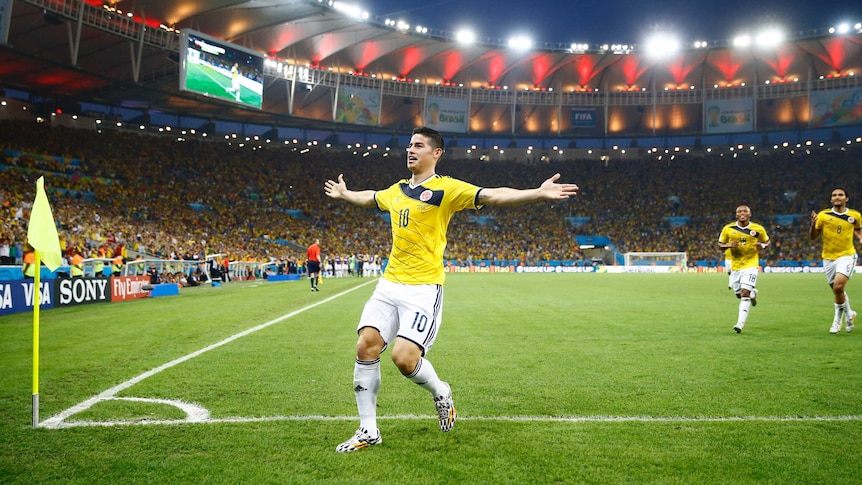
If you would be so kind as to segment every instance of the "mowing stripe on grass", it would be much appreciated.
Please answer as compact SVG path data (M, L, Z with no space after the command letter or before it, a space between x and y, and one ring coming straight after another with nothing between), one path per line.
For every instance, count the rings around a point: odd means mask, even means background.
M458 421L514 422L521 423L620 423L637 422L660 423L709 423L732 422L841 422L862 420L861 415L848 415L846 416L753 416L703 417L651 416L577 416L563 417L541 416L459 416ZM308 415L304 416L238 417L190 419L180 420L153 420L147 419L108 421L71 421L59 422L49 427L54 429L80 427L101 427L143 425L209 424L232 423L247 423L289 421L356 421L358 416L336 416ZM436 422L438 416L424 415L394 415L392 416L377 416L378 420L390 421L405 420L423 420Z
M300 314L306 311L331 301L374 282L378 279L373 279L320 301L284 315L229 337L221 341L152 369L105 391L85 401L63 411L58 414L47 419L38 424L39 427L48 428L61 428L64 421L69 417L88 409L100 401L116 399L116 394L133 386L143 380L233 341Z

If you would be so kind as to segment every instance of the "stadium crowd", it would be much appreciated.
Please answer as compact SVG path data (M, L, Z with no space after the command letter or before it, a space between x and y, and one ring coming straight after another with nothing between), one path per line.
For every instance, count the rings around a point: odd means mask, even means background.
M359 255L385 256L389 249L389 223L379 212L331 202L323 193L323 181L343 173L351 189L381 189L396 179L409 177L402 152L361 156L348 151L318 148L305 151L283 146L254 148L220 140L209 141L108 130L79 130L21 121L1 121L0 146L5 154L0 171L0 251L8 244L13 260L21 257L37 177L44 175L63 246L70 258L75 250L85 257L125 257L129 249L164 259L203 259L207 254L224 253L233 261L300 261L308 243L320 237L324 254L331 258ZM784 261L819 262L819 246L807 238L808 212L829 206L828 191L839 185L849 190L851 208L862 184L858 148L783 151L760 154L652 156L634 161L569 160L532 164L452 159L444 155L437 172L485 186L534 187L556 172L582 188L579 196L563 203L534 204L513 208L485 208L477 213L456 215L450 228L446 260L518 260L530 262L583 259L575 235L603 235L611 239L620 251L687 251L690 260L724 261L715 244L722 225L733 220L735 207L745 203L752 208L754 220L767 226L773 242L761 259L769 263ZM673 224L674 217L685 217L685 223Z

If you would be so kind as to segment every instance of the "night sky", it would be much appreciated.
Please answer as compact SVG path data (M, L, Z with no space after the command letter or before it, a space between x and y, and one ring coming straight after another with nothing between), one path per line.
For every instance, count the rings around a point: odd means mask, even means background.
M581 0L577 1L555 0L426 0L407 2L392 0L366 0L358 3L371 14L382 18L389 17L403 18L410 23L453 32L464 26L470 26L480 38L489 37L505 40L517 33L529 36L536 41L597 44L640 43L652 32L667 31L677 33L682 42L728 40L746 30L753 33L753 27L771 24L783 26L787 33L827 28L843 21L862 22L862 2L847 0L830 1L728 0L719 1L641 0Z

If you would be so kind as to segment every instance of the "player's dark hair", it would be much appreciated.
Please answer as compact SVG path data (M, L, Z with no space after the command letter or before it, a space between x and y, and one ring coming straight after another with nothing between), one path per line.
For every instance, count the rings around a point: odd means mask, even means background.
M849 195L846 189L842 187L834 187L832 191L833 192L836 190L842 190L847 198L849 198ZM831 192L830 193L830 198L831 196Z
M417 134L422 135L430 139L432 148L439 148L445 151L445 146L443 138L441 134L437 131L431 128L425 126L421 126L414 129L412 134Z

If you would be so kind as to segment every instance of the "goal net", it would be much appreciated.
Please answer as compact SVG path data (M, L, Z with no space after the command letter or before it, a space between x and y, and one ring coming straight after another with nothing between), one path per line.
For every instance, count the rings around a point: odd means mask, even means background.
M630 252L624 254L624 261L626 266L672 266L685 267L687 264L687 252Z

